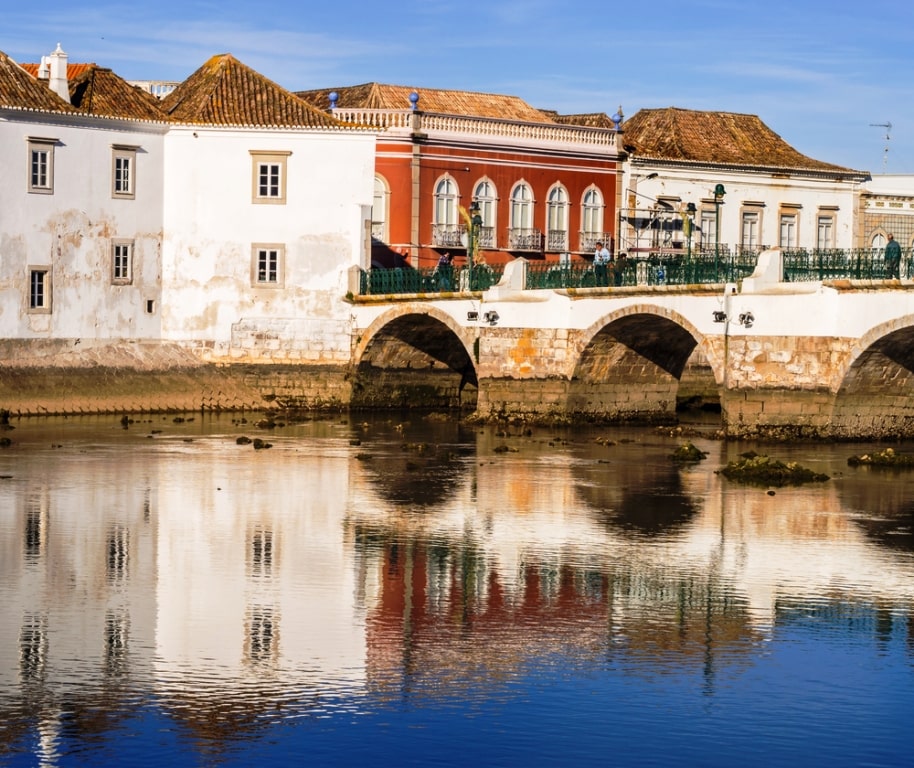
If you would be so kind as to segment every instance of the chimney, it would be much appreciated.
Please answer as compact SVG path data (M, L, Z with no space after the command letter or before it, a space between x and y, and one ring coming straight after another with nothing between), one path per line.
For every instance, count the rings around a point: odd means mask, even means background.
M38 79L45 81L48 81L50 77L50 73L49 56L42 56L41 61L38 72Z
M67 74L68 56L61 48L59 42L55 51L50 54L49 59L50 74L49 85L50 89L56 93L69 104L70 102Z

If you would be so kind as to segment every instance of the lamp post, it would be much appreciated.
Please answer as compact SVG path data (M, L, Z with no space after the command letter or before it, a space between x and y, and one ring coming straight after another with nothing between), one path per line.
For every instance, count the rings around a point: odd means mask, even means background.
M694 203L690 202L686 206L686 218L687 252L688 259L691 260L691 243L694 219L697 210Z
M478 248L479 238L479 230L482 224L482 218L478 202L474 200L470 205L468 211L468 225L467 262L469 273L469 289L472 291L475 287L474 270Z
M723 203L723 198L726 192L723 184L719 183L715 186L714 193L715 215L715 281L719 280L719 252L720 230L720 207Z

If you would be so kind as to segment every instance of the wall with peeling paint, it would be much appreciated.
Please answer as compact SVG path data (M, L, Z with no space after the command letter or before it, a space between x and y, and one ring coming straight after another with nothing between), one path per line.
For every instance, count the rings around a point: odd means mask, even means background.
M160 296L163 186L162 182L163 124L0 110L0 166L4 171L0 192L0 338L154 339L161 336L158 308ZM53 139L53 194L29 193L29 138ZM134 199L114 199L112 193L113 145L136 146ZM132 278L125 284L113 285L111 245L114 239L134 241ZM35 268L49 269L51 311L29 311L29 270Z
M368 231L374 179L374 136L358 132L183 127L173 127L166 138L162 308L163 338L194 346L207 360L272 361L294 349L297 358L317 363L348 363L350 356L349 307L342 299L348 289L347 271L351 266L368 266ZM253 201L254 162L252 152L276 152L286 157L286 196L283 204L264 204ZM257 286L253 279L254 244L276 244L284 248L279 287Z

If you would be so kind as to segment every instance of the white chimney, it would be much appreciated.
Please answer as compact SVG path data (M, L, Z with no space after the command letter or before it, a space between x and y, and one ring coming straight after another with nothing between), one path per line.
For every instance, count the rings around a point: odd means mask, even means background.
M46 81L50 79L50 73L49 56L42 56L40 66L38 72L38 79Z
M68 88L67 70L68 58L67 54L61 49L59 42L55 51L50 54L49 59L50 74L49 85L50 89L55 92L68 103L70 103L70 98Z

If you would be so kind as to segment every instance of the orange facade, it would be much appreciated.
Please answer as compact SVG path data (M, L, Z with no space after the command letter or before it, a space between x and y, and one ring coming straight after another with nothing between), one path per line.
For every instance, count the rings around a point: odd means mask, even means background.
M486 237L480 240L479 258L495 266L519 257L556 262L564 252L577 259L592 254L596 220L610 250L615 240L617 187L622 174L616 154L605 152L582 152L526 146L517 148L483 141L432 141L420 136L392 138L382 135L378 140L375 171L380 183L387 189L384 234L373 241L372 258L374 266L432 267L445 251L452 253L458 266L466 256L466 243L443 240L438 223L442 220L440 194L442 180L447 180L458 205L468 210L481 182L488 181L489 199L484 201L482 226ZM519 231L517 203L511 198L519 183L525 184L530 198L525 204L523 227L540 234L518 248L517 238L511 236ZM588 201L598 200L600 210L585 216L585 195L590 190ZM558 204L563 210L549 215L551 193L564 201Z

